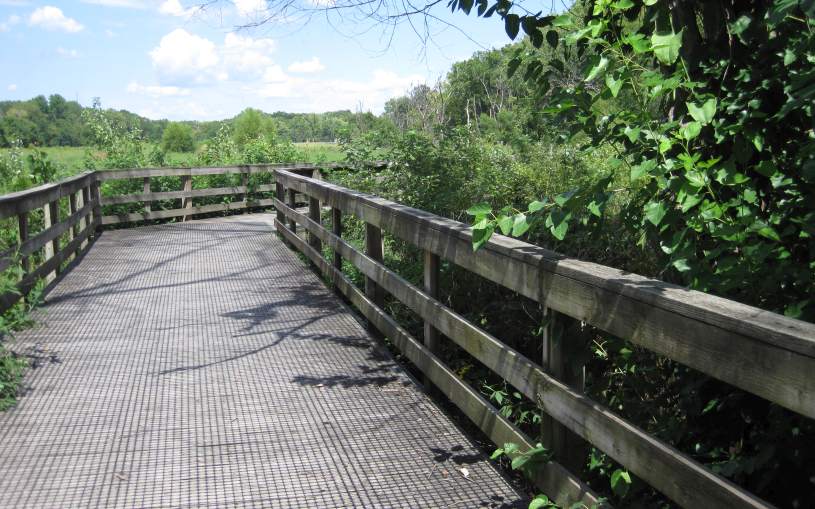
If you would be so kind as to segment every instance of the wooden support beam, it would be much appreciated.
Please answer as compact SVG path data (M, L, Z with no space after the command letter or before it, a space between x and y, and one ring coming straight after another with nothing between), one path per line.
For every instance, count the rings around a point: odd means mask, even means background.
M543 306L544 318L542 344L542 366L546 372L575 390L582 393L585 388L585 367L576 360L581 358L579 350L587 346L581 339L585 338L580 322ZM553 453L558 462L571 471L581 472L586 455L586 445L584 441L550 416L544 413L541 417L541 443Z
M26 212L18 215L19 246L29 239L29 232L28 213ZM23 255L21 258L21 267L26 274L30 272L30 261L28 256Z
M275 186L275 193L276 199L281 202L285 202L285 189L283 185L276 181ZM284 221L284 216L282 212L278 209L276 211L276 217L278 222L283 223Z
M148 176L143 178L143 193L147 194L151 193L151 187L150 183L152 178ZM144 209L147 213L152 211L151 202L146 200L144 203Z
M293 189L288 189L288 204L292 209L296 209L296 191ZM290 219L289 224L289 228L292 233L296 235L297 225L296 227L296 222L294 219Z
M83 187L79 193L79 200L78 207L81 209L85 207L90 201L90 187ZM80 220L80 226L79 231L81 232L88 228L90 224L89 218L83 216ZM87 239L81 243L80 250L83 250L87 245Z
M321 224L321 217L320 202L315 198L309 196L309 218L316 223ZM318 252L322 252L322 242L316 235L309 233L308 236L308 244Z
M77 197L80 192L76 192L69 195L69 217L73 216L77 212L78 208L78 204ZM77 223L67 230L68 238L69 244L79 233L79 224ZM78 246L76 252L68 259L75 259L76 253L80 250Z
M381 229L367 222L365 228L365 253L372 259L381 263L383 260L383 242ZM371 278L366 276L365 281L365 293L368 298L381 308L384 304L384 292L380 286Z
M424 250L424 291L431 297L437 299L439 287L438 285L440 260L438 256L429 251ZM435 355L439 357L440 351L440 340L438 330L429 322L424 320L424 346ZM430 387L431 381L425 374L424 380L425 386Z
M338 237L342 237L343 226L342 221L342 211L336 208L332 208L332 233ZM333 267L340 271L342 270L342 256L337 250L333 250Z
M182 221L185 222L191 220L192 216L193 202L191 197L187 196L182 199L182 209L186 209L189 213L182 217ZM187 175L182 177L183 191L186 192L192 192L192 175Z
M100 232L102 227L102 214L101 203L100 180L94 180L91 185L89 201L93 201L93 207L92 226L96 236L98 236L98 232Z
M58 222L57 211L58 210L54 202L49 202L43 208L43 231L49 230L54 224ZM44 262L47 262L52 259L59 250L59 239L55 238L44 245ZM46 282L49 283L55 279L58 274L56 268L54 271L48 272L45 276Z

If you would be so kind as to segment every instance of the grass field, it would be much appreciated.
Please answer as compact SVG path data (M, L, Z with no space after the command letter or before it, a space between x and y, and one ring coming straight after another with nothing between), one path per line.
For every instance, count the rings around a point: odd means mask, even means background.
M78 173L84 170L84 161L86 153L91 149L87 147L46 147L34 149L23 149L26 155L34 150L40 150L46 152L49 158L60 166L63 171L60 173L73 174ZM295 143L295 147L304 156L301 162L320 163L327 163L340 161L345 157L337 144L328 142L309 142L307 143ZM167 154L167 160L173 165L187 165L194 159L194 153L174 153ZM0 149L1 153L9 149Z

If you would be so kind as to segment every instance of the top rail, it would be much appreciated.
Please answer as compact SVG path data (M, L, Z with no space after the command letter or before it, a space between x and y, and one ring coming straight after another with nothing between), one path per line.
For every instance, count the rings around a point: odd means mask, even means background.
M388 231L400 238L560 312L637 344L807 416L815 418L815 332L815 325L711 295L593 263L570 258L518 240L496 235L477 252L472 251L472 229L464 224L371 195L280 170L277 178L280 183Z
M53 183L46 184L33 188L0 196L0 219L16 216L30 211L49 203L70 195L85 187L91 185L96 179L96 172L87 172Z

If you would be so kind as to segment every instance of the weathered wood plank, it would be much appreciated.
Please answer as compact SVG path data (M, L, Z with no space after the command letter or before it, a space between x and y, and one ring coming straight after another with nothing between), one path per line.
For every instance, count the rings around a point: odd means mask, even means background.
M439 257L433 253L424 250L423 277L424 291L431 297L438 300L439 285L438 281L439 277ZM425 321L423 327L423 334L424 344L431 353L439 355L441 345L438 331L429 321Z
M365 223L365 253L372 259L382 263L384 254L382 234L381 229L369 223ZM379 286L374 278L370 277L365 277L365 293L376 305L380 307L384 305L384 293Z
M332 248L337 250L363 273L425 320L430 322L449 338L515 387L523 394L540 404L541 408L567 428L589 441L670 498L684 507L701 507L707 504L718 507L770 507L767 503L710 471L681 452L651 436L607 409L556 379L530 360L491 335L483 331L376 260L358 251L303 215L281 204L276 204L288 216L316 235Z
M225 195L240 195L247 192L246 186L235 186L232 187L197 189L189 191L175 191L122 195L102 196L102 205L110 205L143 202L149 203L155 201L174 199L220 196ZM275 190L274 184L257 185L257 192L267 192Z
M313 198L309 198L309 216L311 220L321 225L321 212L320 205L319 201ZM313 248L318 252L322 252L322 245L320 239L316 235L310 234L308 239L309 241L309 245Z
M90 184L95 178L94 173L84 173L60 181L55 183L47 184L30 189L0 196L0 219L18 215L41 207L46 204L67 196Z
M342 211L333 207L331 210L332 218L332 233L338 237L342 237L343 230ZM333 265L335 269L342 271L342 257L335 249L333 252ZM280 219L282 223L282 212Z
M607 267L562 256L549 250L497 235L476 253L472 251L472 230L467 225L366 194L285 172L278 172L276 177L286 186L316 197L322 202L382 228L403 239L560 312L623 338L807 416L815 417L815 338L815 325L706 294Z
M147 195L151 194L151 177L144 177L143 182L143 194ZM143 200L147 202L144 205L144 209L149 212L153 209L149 200ZM104 196L103 198L103 205L105 205Z
M143 212L104 216L101 224L110 225L129 222L135 222L158 219L165 219L183 216L192 216L211 213L228 211L241 210L248 208L255 208L268 207L273 205L274 199L264 199L251 202L248 205L244 202L223 203L197 206L190 208L173 209L148 212Z
M400 326L360 290L355 287L337 268L327 262L321 255L288 229L282 221L276 221L276 229L293 245L313 262L323 274L330 277L336 286L379 331L386 336L417 366L423 371L439 390L455 404L498 446L513 441L525 451L534 446L529 438L499 414L497 410L476 391L453 373L429 350ZM574 502L582 502L588 506L607 507L582 481L555 462L549 462L541 468L538 475L534 480L537 486L564 507Z
M23 213L18 216L18 245L22 246L29 240L29 232L28 213ZM30 270L30 260L28 256L24 255L21 258L21 267L24 273L28 273ZM6 255L0 262L0 272L5 271L12 262L8 261L12 256Z

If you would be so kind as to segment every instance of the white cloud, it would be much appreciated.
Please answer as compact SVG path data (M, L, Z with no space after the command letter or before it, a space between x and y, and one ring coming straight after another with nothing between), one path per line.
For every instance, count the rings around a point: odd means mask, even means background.
M0 32L10 31L11 27L21 22L21 18L16 15L11 15L5 20L7 21L0 22Z
M29 17L29 25L36 26L49 30L58 30L73 33L78 32L84 29L83 25L71 18L65 16L60 8L52 6L46 6L35 9Z
M266 0L232 0L240 16L247 17L256 17L265 15L267 12L267 4Z
M182 96L186 96L190 95L190 90L186 88L174 86L143 85L136 82L130 82L126 88L127 92L135 94L144 95L152 97Z
M77 50L73 49L66 49L61 47L57 47L56 51L59 55L65 58L78 58L79 54Z
M214 80L225 81L233 77L243 80L255 80L261 77L265 69L273 65L272 55L278 45L274 40L267 38L256 38L230 33L226 35L222 45L216 45L213 41L190 33L182 29L177 29L163 37L159 45L150 52L154 67L158 72L160 81L173 85L205 84Z
M17 85L15 84L10 84L7 86L7 90L11 92L13 92L17 90Z
M184 8L179 0L165 0L159 7L159 12L163 14L180 17L189 18L193 16L198 9L195 7Z
M140 0L82 0L82 3L105 6L110 7L116 7L140 9L144 9L148 7L147 2Z
M105 33L106 36L110 38L115 37L116 33L113 30L109 29L105 29L104 33Z
M207 76L219 74L215 68L220 60L215 44L209 40L190 33L183 29L175 29L161 39L160 44L149 53L154 66L162 78L172 82L190 80L200 83L206 81Z
M278 46L274 40L267 38L253 38L232 33L228 33L225 37L224 44L221 50L224 58L225 65L230 69L245 73L247 72L257 74L261 72L263 68L272 64L271 55Z
M321 71L325 69L325 66L320 62L319 58L315 56L309 60L299 62L295 62L288 66L288 71L298 73L313 73Z

